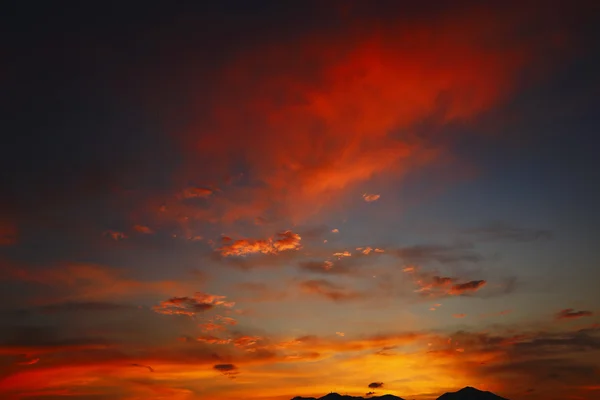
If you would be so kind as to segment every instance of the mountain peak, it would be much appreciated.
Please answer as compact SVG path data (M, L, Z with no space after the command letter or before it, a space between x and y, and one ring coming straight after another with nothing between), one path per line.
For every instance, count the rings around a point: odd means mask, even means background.
M468 386L456 392L449 392L442 395L436 400L508 400L492 393L488 391L482 391L473 387Z

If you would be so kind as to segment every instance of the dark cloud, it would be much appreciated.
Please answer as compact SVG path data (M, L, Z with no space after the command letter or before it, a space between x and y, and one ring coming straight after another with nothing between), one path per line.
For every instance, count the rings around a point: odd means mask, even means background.
M380 388L384 386L384 383L382 382L373 382L368 385L369 388L374 389Z
M136 364L138 363L134 363L130 365L133 366L143 368L145 368L149 370L150 372L154 372L154 369L151 367L146 365Z
M468 292L472 292L477 291L488 283L484 280L474 280L467 282L453 285L450 290L449 294L460 295Z
M371 391L366 393L365 392L365 396L371 396L375 394L375 392Z
M576 319L584 317L588 317L593 315L593 312L589 311L576 311L573 309L564 309L555 314L555 318L559 320L566 319Z
M235 375L239 374L239 369L233 364L217 364L213 366L213 370L214 369L220 372L224 375L231 379L235 379Z
M350 290L324 279L317 280L309 280L300 282L299 286L304 292L318 295L337 302L357 300L364 297L362 293Z
M514 226L501 222L495 222L476 228L466 230L465 233L472 236L477 240L486 241L498 241L521 242L526 242L548 240L552 239L553 235L552 231L543 229L533 229Z

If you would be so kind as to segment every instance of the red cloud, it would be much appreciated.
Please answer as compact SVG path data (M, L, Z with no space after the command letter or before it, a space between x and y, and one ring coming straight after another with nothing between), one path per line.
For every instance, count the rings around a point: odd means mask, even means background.
M233 56L214 80L215 94L211 99L210 119L197 120L180 136L191 164L210 168L194 168L186 164L177 178L182 182L211 178L198 176L202 170L222 170L224 175L240 176L231 166L238 160L244 159L244 185L238 185L236 180L225 180L222 195L211 200L211 212L198 212L198 216L230 221L243 218L252 221L270 211L294 219L301 219L333 204L344 191L383 173L401 177L411 170L442 159L446 150L441 136L415 134L413 128L425 120L438 126L457 121L469 120L506 99L518 74L531 57L531 40L511 40L517 30L507 28L525 21L514 21L515 14L501 13L478 15L483 11L473 9L466 13L432 16L426 23L420 20L407 21L390 18L385 22L345 21L341 30L328 34L307 32L291 41L271 41L247 47ZM378 194L369 194L364 200L375 200ZM493 47L488 43L503 43Z
M140 225L134 225L133 228L136 232L144 234L151 234L155 232L150 228L148 226Z
M365 194L367 193L363 194L363 197L366 202L373 202L379 199L380 197L380 195L378 194Z
M290 231L286 231L278 234L278 239L254 240L244 239L237 240L230 244L224 246L219 249L224 256L244 256L250 254L260 253L267 254L275 254L282 251L293 250L297 250L301 247L300 243L301 237L297 234Z
M568 308L570 309L564 309L558 312L555 316L555 318L559 320L564 319L576 319L584 317L592 316L594 314L590 311L576 311L573 309Z
M194 198L204 198L208 197L213 194L213 190L208 188L202 187L190 187L186 189L181 193L181 197L185 199Z

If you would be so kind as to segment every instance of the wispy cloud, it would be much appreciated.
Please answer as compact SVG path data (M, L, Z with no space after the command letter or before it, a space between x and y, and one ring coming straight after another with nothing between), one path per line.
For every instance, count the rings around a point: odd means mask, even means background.
M593 312L589 311L576 311L573 309L564 309L555 314L555 318L559 320L570 319L577 319L579 318L593 316Z
M229 308L233 307L236 303L227 301L225 296L214 295L201 293L197 293L192 297L175 297L162 301L157 305L153 307L154 311L161 314L193 316L199 313L207 311L217 306Z
M365 296L362 293L347 289L341 286L324 279L320 279L318 280L307 280L300 283L299 286L303 292L317 295L335 301L339 301L339 302L356 300Z

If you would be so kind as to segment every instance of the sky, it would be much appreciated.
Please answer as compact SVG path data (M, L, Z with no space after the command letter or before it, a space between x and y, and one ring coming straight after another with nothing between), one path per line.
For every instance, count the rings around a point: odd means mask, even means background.
M600 165L597 142L600 56L599 5L595 2L358 1L148 2L9 2L3 5L0 69L1 94L0 199L0 397L7 400L64 399L284 400L297 396L321 396L332 391L357 395L391 393L407 399L428 400L469 385L515 400L588 400L600 398L600 211Z

